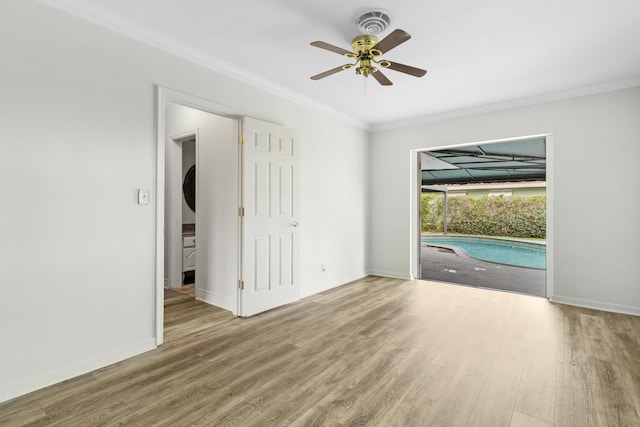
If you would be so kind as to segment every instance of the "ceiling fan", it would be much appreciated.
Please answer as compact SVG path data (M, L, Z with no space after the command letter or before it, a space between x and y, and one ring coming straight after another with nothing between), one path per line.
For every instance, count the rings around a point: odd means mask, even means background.
M311 77L312 80L319 80L334 74L338 72L356 67L356 74L366 77L372 75L382 86L389 86L394 84L380 71L378 67L385 68L397 71L417 77L421 77L425 75L427 71L422 69L378 58L411 38L409 34L403 30L397 29L381 40L375 36L370 34L359 35L352 40L352 52L330 44L320 41L314 41L310 45L334 52L355 60L355 62L343 65L316 75Z

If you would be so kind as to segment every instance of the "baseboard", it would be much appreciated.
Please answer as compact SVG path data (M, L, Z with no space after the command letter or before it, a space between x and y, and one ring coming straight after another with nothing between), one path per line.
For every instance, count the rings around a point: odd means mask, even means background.
M640 307L636 307L617 304L598 301L554 295L550 298L551 302L575 306L592 309L629 315L640 316Z
M8 383L0 384L0 403L73 378L96 370L146 352L156 348L155 338L150 338L140 343L102 357L90 360L79 361L44 373L31 376L12 383Z
M409 274L405 274L396 272L392 272L379 270L372 270L367 274L371 275L384 277L398 279L408 280L412 280L413 279L411 275Z
M197 300L204 302L211 305L231 311L233 313L237 313L236 309L237 301L229 298L223 297L207 291L206 290L196 289L195 296Z
M362 272L357 274L351 275L338 280L332 284L320 287L315 287L304 292L301 291L300 298L305 298L328 290L339 287L352 282L363 278L368 276L370 274L367 272Z

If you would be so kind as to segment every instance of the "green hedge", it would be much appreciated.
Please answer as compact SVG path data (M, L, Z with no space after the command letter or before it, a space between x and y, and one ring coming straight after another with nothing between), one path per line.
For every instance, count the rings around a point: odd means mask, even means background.
M448 232L456 233L495 236L505 236L523 238L546 238L546 196L519 196L515 195L510 197L498 196L494 197L484 196L480 197L462 196L448 197ZM423 232L443 232L443 195L435 193L422 194L421 216Z

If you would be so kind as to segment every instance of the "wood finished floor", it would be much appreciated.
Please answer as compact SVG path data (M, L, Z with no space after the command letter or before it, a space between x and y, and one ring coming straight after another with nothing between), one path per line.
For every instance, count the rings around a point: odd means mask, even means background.
M369 277L246 320L171 290L165 300L165 344L156 350L0 405L0 425L68 426L137 425L267 426L272 425L318 426L636 426L640 425L640 318L553 304L542 298L424 281L407 281Z

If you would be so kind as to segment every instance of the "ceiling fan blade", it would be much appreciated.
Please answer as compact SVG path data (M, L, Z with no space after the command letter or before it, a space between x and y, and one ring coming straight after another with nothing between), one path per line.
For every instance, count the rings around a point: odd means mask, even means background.
M425 70L410 66L393 62L390 62L388 69L390 69L401 72L418 77L424 76L428 72Z
M313 80L319 80L323 78L327 77L336 73L344 70L345 68L344 66L340 66L335 68L313 76L310 78Z
M313 46L317 47L337 53L343 55L350 55L354 54L352 52L333 45L320 41L315 41L311 43L309 43Z
M373 48L378 50L384 54L399 45L405 42L412 37L405 31L400 29L396 29L391 33L383 39L376 44Z
M379 69L371 74L381 85L385 86L389 86L393 85L393 84Z

